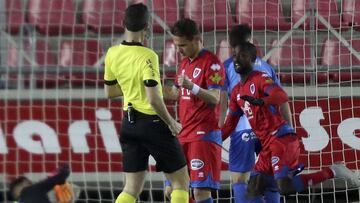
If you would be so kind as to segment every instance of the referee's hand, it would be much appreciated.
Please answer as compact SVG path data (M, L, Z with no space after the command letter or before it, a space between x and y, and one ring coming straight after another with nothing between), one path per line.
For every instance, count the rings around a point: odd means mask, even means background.
M174 120L169 126L169 128L171 131L173 135L173 136L177 136L180 132L182 128L182 125Z

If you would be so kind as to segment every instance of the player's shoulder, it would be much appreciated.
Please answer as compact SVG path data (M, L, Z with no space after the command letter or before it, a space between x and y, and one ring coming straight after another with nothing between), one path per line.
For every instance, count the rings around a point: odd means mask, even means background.
M202 59L204 60L215 61L219 63L220 63L220 61L218 57L212 52L206 49L202 49L200 54L202 55Z
M271 77L268 73L261 71L257 70L253 70L253 72L251 74L252 77L251 78L261 79L265 79L265 80L269 78L271 79Z

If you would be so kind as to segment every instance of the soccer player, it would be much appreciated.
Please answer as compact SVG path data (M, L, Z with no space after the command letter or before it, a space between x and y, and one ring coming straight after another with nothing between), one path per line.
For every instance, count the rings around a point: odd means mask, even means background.
M259 148L261 147L256 138L245 115L243 115L240 119L235 130L230 137L229 169L231 173L232 182L232 186L234 193L235 202L241 202L242 203L247 201L246 194L247 183L250 177L250 173L255 163L255 145ZM235 72L232 56L224 62L224 66L226 75L224 88L226 91L221 91L221 105L227 105L227 102L235 85L240 82L240 78L239 74ZM229 38L230 46L234 49L236 45L247 41L251 41L251 29L248 25L242 24L233 27L229 34ZM254 70L260 71L268 74L273 80L276 83L280 86L280 82L273 68L259 57L257 57L254 64ZM272 177L268 177L269 181L273 183L272 187L268 187L265 192L265 202L280 202L280 196L275 185ZM281 114L286 121L292 126L291 114L289 104L286 102L281 105ZM225 110L220 113L225 114ZM224 141L227 137L223 137ZM227 107L222 108L226 109Z
M166 98L178 99L179 103L179 117L183 128L178 137L183 147L188 162L188 166L190 173L190 185L194 190L194 197L196 202L208 203L213 202L211 195L211 189L219 189L220 185L221 155L221 134L218 124L218 120L215 115L215 108L220 99L220 89L223 85L224 81L224 69L218 58L212 53L202 47L199 30L195 22L189 19L181 19L175 23L171 30L173 37L173 41L177 49L184 58L181 62L178 68L176 85L171 88L166 88Z
M9 187L10 189L10 193L13 199L18 202L25 203L50 203L48 195L49 192L54 189L55 186L64 184L70 173L69 166L65 165L58 169L58 172L54 175L36 183L32 183L29 179L23 176L20 177L11 182ZM71 200L72 196L67 199Z
M229 113L221 132L227 137L233 131L240 117L245 114L249 120L250 124L256 135L260 140L262 147L258 160L255 165L254 170L257 174L249 183L247 194L254 202L261 202L261 197L266 187L266 181L263 180L264 176L274 176L279 192L284 195L300 192L310 186L335 177L344 178L353 186L359 186L360 182L353 172L341 164L334 164L330 167L327 167L315 173L297 175L298 162L300 151L300 144L294 130L280 115L279 110L279 106L288 101L288 97L281 87L273 81L272 78L265 73L253 70L253 65L256 59L256 47L247 41L236 46L234 57L235 71L240 74L241 80L234 88L231 97L229 107Z
M164 172L166 177L172 181L174 190L172 191L171 198L171 203L187 203L189 198L188 187L189 189L189 177L186 164L186 160L181 145L175 136L181 131L181 124L175 121L168 112L164 103L162 93L162 88L160 77L158 57L156 53L143 45L148 28L149 14L147 7L142 3L130 5L125 12L124 22L125 28L125 40L119 45L111 47L106 54L104 79L105 83L104 87L106 96L109 98L117 97L123 95L123 103L124 117L120 134L120 143L123 151L122 158L125 175L125 185L122 191L116 200L116 203L134 203L139 195L143 188L148 164L149 156L152 155L156 161L157 169Z

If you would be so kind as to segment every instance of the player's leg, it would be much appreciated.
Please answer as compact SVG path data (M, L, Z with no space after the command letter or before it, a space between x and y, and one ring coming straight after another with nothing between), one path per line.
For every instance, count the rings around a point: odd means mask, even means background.
M254 167L255 161L255 149L254 142L252 134L253 134L252 130L247 130L243 131L234 132L230 138L229 161L229 171L231 172L232 188L234 195L235 203L244 203L248 202L248 198L246 196L247 186L250 176L250 170Z
M187 203L189 200L189 193L188 189L189 185L189 176L187 167L186 165L174 172L170 173L165 173L167 179L171 181L172 185L171 186L172 191L170 196L171 202L178 203L183 202Z
M277 139L271 144L272 158L272 164L276 180L280 193L285 195L300 192L312 185L314 185L329 179L336 177L344 178L354 184L355 187L360 185L359 181L353 172L352 172L343 165L335 164L331 167L327 167L317 172L309 174L304 174L292 176L293 170L297 171L299 165L298 160L300 152L300 146L298 138L294 135L287 135Z
M190 185L194 192L194 197L196 202L207 203L212 203L211 190L215 189L216 190L220 188L220 182L221 160L221 147L219 144L212 141L198 141L189 143L189 153L188 158L190 167Z
M116 202L114 203L133 203L137 200L136 199L140 194L144 185L145 179L146 171L142 171L138 172L130 173L125 173L125 185L122 192L120 194L116 200Z
M278 203L280 203L280 194L278 190L276 182L273 176L264 176L266 180L267 184L267 186L265 190L263 195L265 202Z

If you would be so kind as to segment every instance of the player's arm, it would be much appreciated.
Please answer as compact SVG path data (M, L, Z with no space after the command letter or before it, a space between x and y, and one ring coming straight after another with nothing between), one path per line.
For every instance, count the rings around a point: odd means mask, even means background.
M163 87L163 96L165 100L172 100L177 101L178 99L179 91L178 87L174 86L176 85L171 86L167 86L165 84Z
M228 95L226 90L221 90L220 93L220 112L219 123L219 127L222 127L225 121L227 111L228 101Z
M229 111L226 117L225 123L224 124L221 129L222 133L222 139L223 141L227 139L234 130L240 118L243 114L243 112L239 106L237 104L237 97L235 92L233 90L229 103Z
M66 180L70 174L70 170L68 165L63 165L65 166L60 167L57 172L56 174L33 185L30 187L33 187L34 191L40 191L47 192L53 189L54 186L60 184L64 184Z

